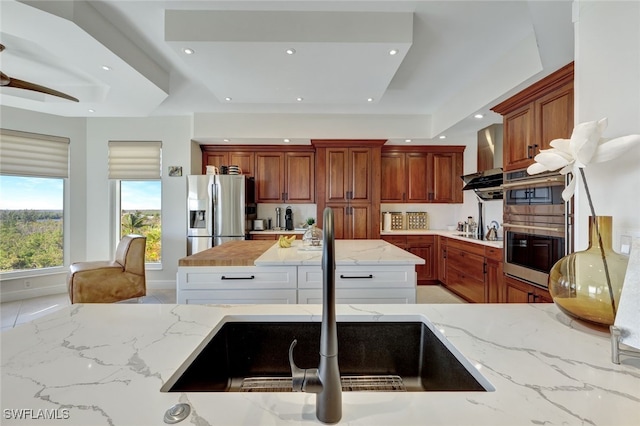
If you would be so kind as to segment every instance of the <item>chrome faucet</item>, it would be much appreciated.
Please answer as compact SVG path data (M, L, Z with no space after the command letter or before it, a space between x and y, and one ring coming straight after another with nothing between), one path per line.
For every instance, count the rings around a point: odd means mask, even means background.
M293 390L297 392L308 392L316 394L316 416L319 421L329 424L337 423L342 418L342 390L338 360L337 327L335 309L335 244L332 208L326 207L323 213L324 241L322 262L323 276L323 311L320 342L320 364L318 368L308 369L301 369L297 367L293 359L293 350L297 343L297 339L292 342L289 349L289 360L291 368Z

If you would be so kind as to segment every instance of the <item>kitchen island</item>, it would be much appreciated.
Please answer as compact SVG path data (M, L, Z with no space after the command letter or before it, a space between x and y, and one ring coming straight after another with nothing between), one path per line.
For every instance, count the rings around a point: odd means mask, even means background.
M317 303L321 302L322 276L321 264L322 254L321 247L306 247L298 239L290 248L283 248L270 241L232 241L179 260L177 279L177 302L183 304L228 304L251 303L275 304ZM416 280L415 265L424 264L425 260L382 240L336 240L336 299L338 303L416 303Z
M321 305L250 305L229 306L102 304L74 305L2 333L1 365L3 424L134 425L139 426L163 424L164 411L179 402L189 403L192 409L190 417L179 424L258 425L319 424L315 418L315 395L302 393L258 393L160 392L161 388L190 355L226 321L321 321ZM340 424L361 425L528 425L537 424L636 425L640 408L640 359L623 358L620 365L612 364L609 334L593 330L571 320L551 304L408 305L337 305L338 321L376 321L428 319L496 389L489 392L343 392L343 416Z

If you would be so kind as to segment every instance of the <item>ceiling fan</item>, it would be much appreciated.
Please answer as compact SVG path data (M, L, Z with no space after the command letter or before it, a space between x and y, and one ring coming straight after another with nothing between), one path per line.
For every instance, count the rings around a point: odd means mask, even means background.
M2 72L0 70L0 86L5 87L10 87L38 92L63 98L71 101L78 102L80 101L76 98L66 94L37 84L13 78L11 78ZM4 45L0 44L0 52L4 51L5 47Z

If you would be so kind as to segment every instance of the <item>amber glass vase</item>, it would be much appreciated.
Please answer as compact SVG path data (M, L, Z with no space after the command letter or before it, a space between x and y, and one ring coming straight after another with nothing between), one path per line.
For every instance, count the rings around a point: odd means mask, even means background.
M612 248L612 216L591 216L589 222L589 245L586 250L572 253L562 258L555 264L550 272L549 281L549 290L555 304L565 313L575 318L606 326L613 325L628 263L628 257L614 252ZM610 300L612 292L614 303Z

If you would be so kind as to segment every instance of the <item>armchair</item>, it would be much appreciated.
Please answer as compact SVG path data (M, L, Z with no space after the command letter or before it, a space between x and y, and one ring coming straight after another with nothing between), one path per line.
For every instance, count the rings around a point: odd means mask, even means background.
M110 303L146 295L145 258L146 237L139 235L131 234L122 238L117 247L114 261L100 261L78 262L71 265L67 280L67 285L71 303Z

